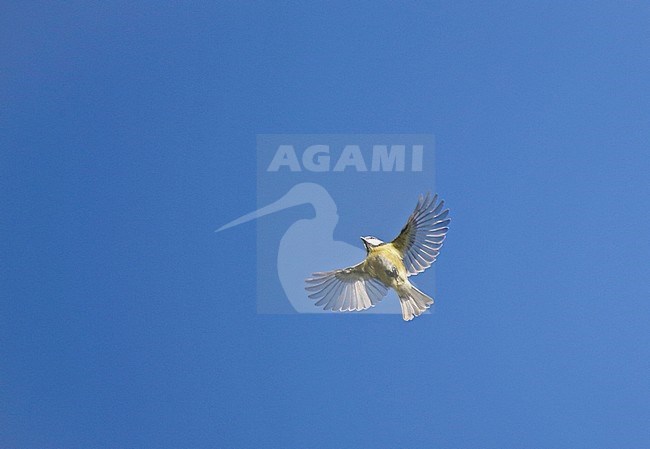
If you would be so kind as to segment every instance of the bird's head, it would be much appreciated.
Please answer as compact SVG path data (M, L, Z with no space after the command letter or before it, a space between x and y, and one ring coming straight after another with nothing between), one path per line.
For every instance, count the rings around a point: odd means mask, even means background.
M383 244L385 243L381 240L373 236L364 236L366 237L361 237L361 241L362 240L367 251L370 251L370 249L374 248Z

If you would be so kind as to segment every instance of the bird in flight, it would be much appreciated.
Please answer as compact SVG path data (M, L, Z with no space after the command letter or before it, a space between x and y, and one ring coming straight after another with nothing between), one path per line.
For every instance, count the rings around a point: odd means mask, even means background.
M444 200L438 201L438 195L430 196L420 196L415 209L400 233L392 242L385 242L373 236L361 237L366 250L366 258L357 265L332 271L312 273L312 277L306 279L308 296L316 301L315 305L326 310L341 311L361 311L375 306L387 293L389 288L394 289L399 297L403 319L407 322L420 315L434 303L433 299L416 288L409 280L410 276L416 275L431 266L438 256L447 232L450 221L448 209L443 210Z

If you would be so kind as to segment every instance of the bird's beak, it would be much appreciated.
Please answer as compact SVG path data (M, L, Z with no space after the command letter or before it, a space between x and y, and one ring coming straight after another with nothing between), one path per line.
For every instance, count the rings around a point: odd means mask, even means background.
M303 204L305 200L300 200L294 196L286 195L274 202L255 211L242 216L224 225L214 232L219 232L227 229L270 214L298 205Z

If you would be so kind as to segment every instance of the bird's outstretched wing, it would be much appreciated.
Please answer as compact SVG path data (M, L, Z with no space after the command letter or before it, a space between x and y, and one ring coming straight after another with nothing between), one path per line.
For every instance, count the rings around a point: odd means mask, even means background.
M443 211L444 201L440 201L436 204L438 195L432 197L428 195L420 197L416 207L398 237L391 243L401 253L408 275L415 275L425 270L436 260L446 235L450 221L447 217L449 213L448 208Z
M387 287L378 280L371 277L363 270L364 262L354 266L327 272L314 273L311 278L306 279L307 286L306 290L311 293L309 297L316 300L315 305L327 310L340 311L359 311L375 306L387 293Z

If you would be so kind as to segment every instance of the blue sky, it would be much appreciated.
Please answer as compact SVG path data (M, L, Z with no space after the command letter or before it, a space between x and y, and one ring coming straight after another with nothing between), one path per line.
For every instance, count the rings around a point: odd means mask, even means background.
M22 448L335 447L536 448L646 448L650 445L649 238L650 8L643 2L489 2L312 4L284 3L157 3L107 2L100 5L6 2L0 8L0 251L2 264L0 314L0 447ZM436 188L452 207L453 225L436 267L436 313L405 323L395 316L347 317L255 314L255 224L236 228L225 237L212 230L255 207L255 135L271 133L428 133L436 135Z

